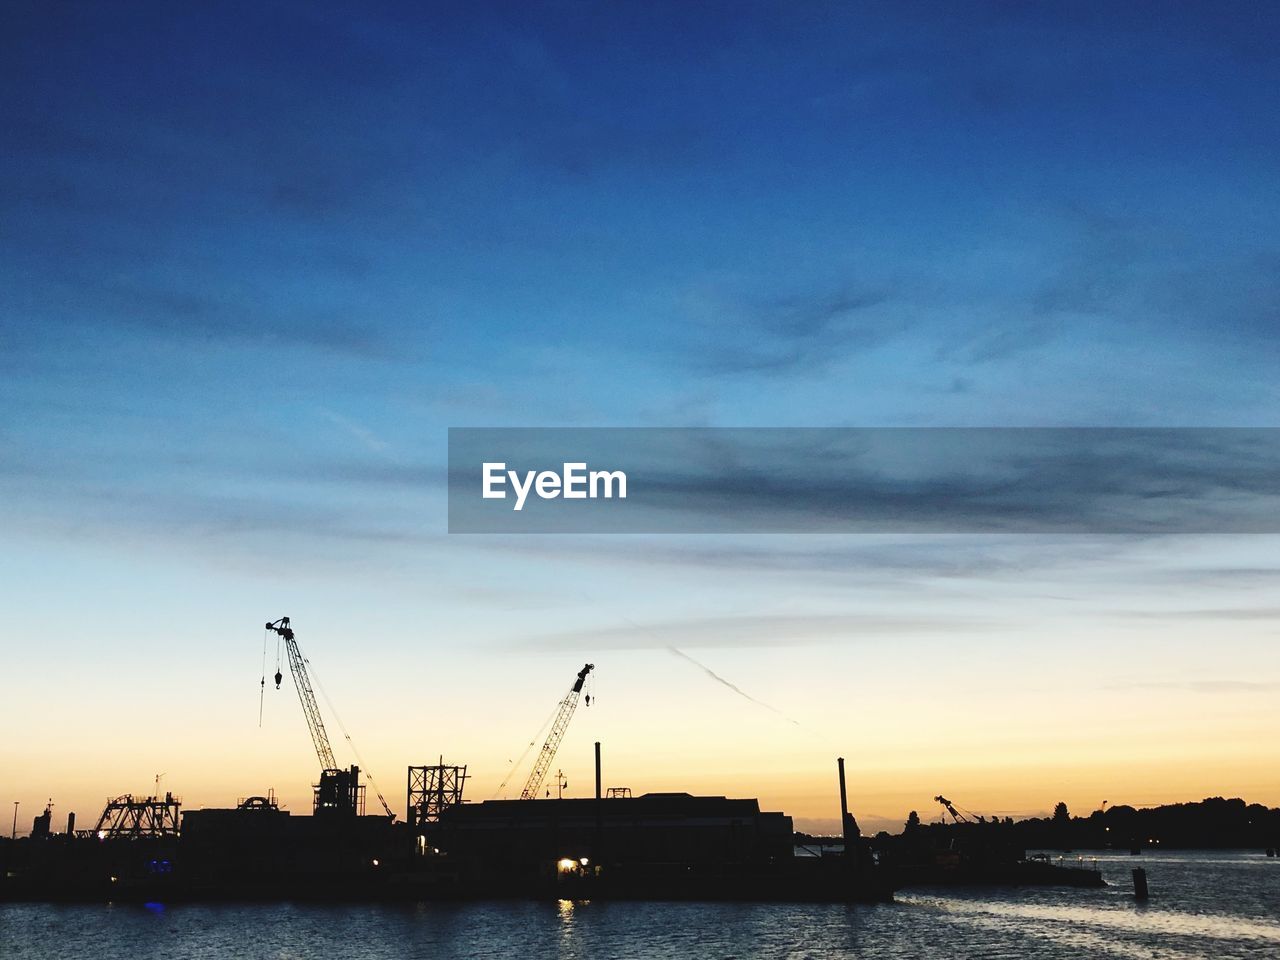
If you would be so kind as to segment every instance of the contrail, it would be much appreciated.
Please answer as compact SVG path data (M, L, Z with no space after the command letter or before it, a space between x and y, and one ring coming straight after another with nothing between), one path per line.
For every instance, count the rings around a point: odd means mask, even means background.
M665 648L671 653L693 664L699 668L714 680L728 688L740 696L751 702L779 715L793 725L800 726L799 722L791 718L776 708L750 695L734 684L716 673L708 667L677 648L669 645Z

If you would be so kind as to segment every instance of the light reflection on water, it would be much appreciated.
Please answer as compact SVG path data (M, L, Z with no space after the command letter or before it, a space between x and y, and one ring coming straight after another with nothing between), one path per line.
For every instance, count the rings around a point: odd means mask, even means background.
M601 958L756 957L814 958L859 957L893 960L942 957L1047 960L1083 957L1145 958L1272 958L1280 956L1280 862L1252 854L1166 854L1099 858L1110 887L1102 890L922 890L900 894L898 904L875 907L787 904L616 903L583 901L394 905L171 905L162 910L125 906L0 905L0 940L6 960L97 958L116 960L170 957L305 960L312 958L467 958L527 956L590 960ZM1135 904L1128 870L1139 865L1146 868L1152 890L1149 904Z

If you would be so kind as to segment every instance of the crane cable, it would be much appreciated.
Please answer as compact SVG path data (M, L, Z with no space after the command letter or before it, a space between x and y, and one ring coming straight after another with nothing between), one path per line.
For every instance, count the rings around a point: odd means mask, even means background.
M368 767L342 721L333 703L310 662L307 658L303 657L303 661L306 666L311 677L319 689L333 717L370 783L374 787L375 793L385 812L394 820L395 815L383 795L371 771Z
M541 740L544 733L553 721L560 708L560 702L552 709L542 724L521 753L511 764L506 776L496 789L491 799L496 798L508 784L518 767L525 759L533 747Z
M260 681L259 728L261 728L263 723L263 714L265 691L265 668L267 652L267 636L264 630L264 636L262 658L262 673Z

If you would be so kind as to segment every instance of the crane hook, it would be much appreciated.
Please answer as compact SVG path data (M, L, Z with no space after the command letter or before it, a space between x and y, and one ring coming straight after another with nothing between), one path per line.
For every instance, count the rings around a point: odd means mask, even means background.
M282 674L279 669L278 669L274 676L274 678L276 689L280 689L281 684L282 680Z

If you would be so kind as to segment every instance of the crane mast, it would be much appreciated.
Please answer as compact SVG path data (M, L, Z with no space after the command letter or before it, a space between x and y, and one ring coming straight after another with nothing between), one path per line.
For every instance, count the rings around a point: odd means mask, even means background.
M588 662L577 674L576 680L571 689L561 702L549 734L538 755L532 772L521 793L521 800L535 799L575 710L587 675L594 669L594 665Z
M283 640L288 656L290 669L302 706L315 749L323 770L337 770L337 765L312 687L306 665L298 646L288 616L265 625L267 630L276 632ZM280 687L281 675L278 671L275 676L276 687Z

